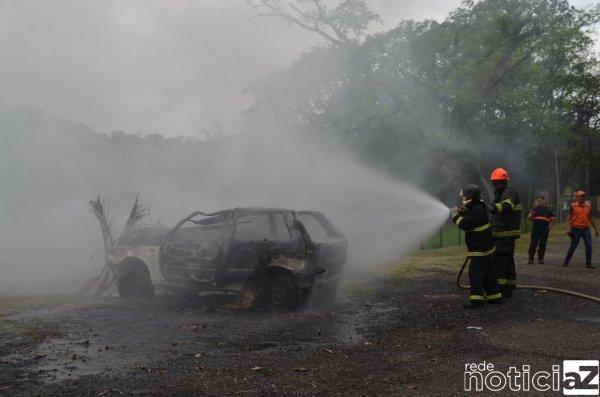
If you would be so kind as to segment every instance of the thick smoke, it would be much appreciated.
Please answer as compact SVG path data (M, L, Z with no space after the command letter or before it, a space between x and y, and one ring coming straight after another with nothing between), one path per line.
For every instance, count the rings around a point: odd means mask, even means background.
M396 258L415 246L438 228L448 215L447 208L430 196L414 187L393 180L362 164L338 140L330 140L317 133L300 133L268 132L239 136L233 150L226 152L215 172L216 181L226 187L230 194L228 199L221 203L229 207L238 206L269 206L323 211L341 230L350 242L350 267L369 266L382 261Z
M0 160L2 189L2 226L0 238L5 244L0 253L0 292L67 291L75 289L83 280L96 272L102 264L102 255L90 260L91 255L101 250L102 244L98 224L88 210L87 201L98 195L105 196L124 216L137 191L152 208L153 221L169 226L195 209L208 211L243 206L275 207L323 211L345 234L350 244L349 271L402 256L437 229L447 216L447 210L442 204L418 189L395 181L362 164L339 141L325 138L320 133L294 132L277 129L226 137L209 142L186 142L115 134L111 138L94 132L87 126L45 117L34 111L2 111L1 135L6 143Z

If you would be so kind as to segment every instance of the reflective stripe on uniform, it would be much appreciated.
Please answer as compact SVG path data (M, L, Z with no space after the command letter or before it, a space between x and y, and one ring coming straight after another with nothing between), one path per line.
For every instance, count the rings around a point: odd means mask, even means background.
M509 237L518 236L518 238L521 234L521 230L520 229L516 229L516 230L505 231L493 232L493 237Z
M549 222L551 219L555 219L553 218L545 217L541 216L540 216L533 217L534 220L538 220L545 221Z
M485 296L481 295L475 295L471 294L473 295L469 295L469 300L472 301L484 301L486 300Z
M494 204L496 207L498 213L502 213L503 209L502 204L505 203L511 206L511 211L515 212L520 211L522 210L522 206L523 205L519 204L514 205L511 199L506 199L502 201Z
M492 224L488 223L487 224L480 226L470 230L468 231L477 232L482 231L487 229L491 227L491 225Z
M459 226L461 221L463 220L463 217L461 216L459 216L456 220L455 222L457 226Z
M508 279L498 278L497 281L498 284L501 285L516 285L516 280Z
M502 298L502 292L501 294L500 292L495 294L489 295L486 296L486 300L494 300Z
M467 256L472 257L474 256L481 257L490 255L496 251L496 249L495 247L485 252L477 251L468 251Z
M511 206L511 207L514 212L515 208L515 205L513 204L511 199L506 199L501 202L502 203L506 203Z

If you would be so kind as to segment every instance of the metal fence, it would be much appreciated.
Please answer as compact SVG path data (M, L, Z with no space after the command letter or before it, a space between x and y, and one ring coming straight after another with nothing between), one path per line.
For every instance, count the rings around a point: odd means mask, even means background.
M465 233L454 224L451 219L448 219L436 233L428 239L421 239L420 248L421 250L428 249L434 249L455 246L464 244ZM521 224L521 229L523 234L528 233L531 229L531 221L525 216L523 216Z

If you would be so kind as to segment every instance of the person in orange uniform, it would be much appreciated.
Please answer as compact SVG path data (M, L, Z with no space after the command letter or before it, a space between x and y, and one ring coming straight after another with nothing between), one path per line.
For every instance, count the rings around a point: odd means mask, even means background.
M594 229L596 237L598 237L599 233L591 214L591 204L585 200L585 192L579 191L574 194L576 199L571 205L569 212L569 223L570 229L567 233L571 238L571 244L564 262L563 266L568 266L573 254L577 247L581 238L584 240L586 257L586 268L594 268L591 262L592 252L592 239L590 229L590 224Z

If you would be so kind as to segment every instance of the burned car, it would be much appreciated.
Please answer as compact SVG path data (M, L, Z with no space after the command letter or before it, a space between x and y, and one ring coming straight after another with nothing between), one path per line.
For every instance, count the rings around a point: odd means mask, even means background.
M171 230L153 227L141 228L130 234L109 252L111 267L116 275L119 294L123 297L141 297L153 294L155 286L162 286L173 296L195 297L201 294L221 293L236 295L239 307L246 307L258 303L270 309L295 309L312 295L317 295L319 300L331 300L337 288L346 259L348 245L340 231L321 212L263 208L237 208L211 213L195 212L181 220Z
M164 227L148 226L138 228L119 240L119 244L112 247L108 250L108 263L116 277L119 295L124 298L133 297L146 297L154 295L155 286L161 286L163 282L159 265L159 254L160 246L170 230Z
M237 294L239 306L246 307L256 301L270 309L295 309L314 292L331 296L336 290L347 256L347 242L339 230L320 212L262 208L237 208L213 213L196 212L181 220L166 237L160 248L159 264L164 284L171 294L195 295L201 292L229 292Z

